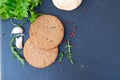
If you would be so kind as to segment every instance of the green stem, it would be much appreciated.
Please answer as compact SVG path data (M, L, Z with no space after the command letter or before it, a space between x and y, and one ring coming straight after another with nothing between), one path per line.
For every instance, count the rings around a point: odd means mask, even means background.
M10 19L10 23L14 25L15 26L21 27L22 25L28 22L28 19L23 22L22 20L21 24L18 24L14 23L12 19Z
M60 54L59 62L63 62L62 61L64 57L64 54L62 52L58 53Z
M68 39L67 47L68 49L68 57L70 61L71 64L73 64L73 61L71 53L71 47L72 47L70 43L70 40Z
M16 35L11 39L10 44L11 50L15 58L16 58L20 61L23 66L24 64L24 59L18 54L20 53L15 50L16 48L13 44L16 37L20 36L24 36L24 34L19 34L17 35Z
M71 47L69 39L68 40L68 45L67 43L68 50L69 55L71 51Z

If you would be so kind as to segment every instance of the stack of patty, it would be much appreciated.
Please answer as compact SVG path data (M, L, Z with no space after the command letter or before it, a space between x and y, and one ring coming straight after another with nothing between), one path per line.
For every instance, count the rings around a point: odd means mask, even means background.
M39 17L38 17L35 22L31 24L30 31L30 37L26 42L24 46L24 56L27 62L31 65L37 68L44 68L50 65L54 62L55 62L56 59L58 55L58 47L62 40L64 36L64 29L63 25L60 20L56 17L52 15L43 15Z

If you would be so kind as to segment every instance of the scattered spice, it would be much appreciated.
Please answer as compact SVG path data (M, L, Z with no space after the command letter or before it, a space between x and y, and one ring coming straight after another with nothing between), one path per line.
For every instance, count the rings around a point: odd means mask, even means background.
M52 29L56 28L54 25L53 27L49 27Z
M69 22L69 25L72 25L73 23L74 22Z
M50 31L47 32L50 33Z
M67 41L65 38L64 42L66 43Z
M73 47L76 45L74 43L70 45Z
M74 32L76 32L77 31L77 27L75 26L74 28Z
M70 37L73 37L77 35L75 34L77 30L77 27L75 26L72 33L71 32Z
M73 23L74 22L66 21L65 20L65 24L68 25L72 25Z
M85 14L87 12L87 8L85 6L83 11L84 11Z
M65 21L65 24L68 25L68 21Z
M72 37L76 36L75 35L75 32L73 32L69 35Z
M58 64L61 64L61 62L58 62Z

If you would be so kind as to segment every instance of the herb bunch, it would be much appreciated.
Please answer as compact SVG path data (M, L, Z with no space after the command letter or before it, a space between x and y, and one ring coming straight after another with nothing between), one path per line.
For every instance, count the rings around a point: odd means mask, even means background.
M21 33L14 33L14 35L11 40L10 43L11 50L13 54L14 58L16 58L23 66L25 61L25 60L21 55L22 49L18 48L15 44L16 39L17 37L21 37L22 36L23 37L24 36L23 32ZM10 23L14 25L16 27L21 27L22 29L22 25L26 23L27 23L28 20L22 21L21 24L18 24L14 23L12 19L10 19ZM12 32L11 34L13 34Z
M14 19L22 20L24 18L29 18L30 21L33 22L34 22L36 18L37 18L39 14L34 11L34 8L38 6L38 5L42 5L42 0L0 0L0 17L4 20L11 18L16 18ZM29 16L30 14L30 17Z

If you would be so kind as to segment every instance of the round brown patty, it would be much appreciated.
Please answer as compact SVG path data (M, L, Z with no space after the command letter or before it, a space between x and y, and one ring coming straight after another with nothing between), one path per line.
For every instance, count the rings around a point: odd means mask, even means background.
M28 39L25 44L24 47L24 56L27 62L34 67L39 68L44 68L50 65L54 62L55 62L56 59L58 55L58 48L56 48L49 50L44 50L39 48L34 45L35 44L31 42L31 39Z
M64 36L64 28L60 20L56 17L52 15L45 15L38 17L35 22L31 24L30 31L30 35L32 42L34 42L35 45L42 49L51 49L57 47L61 42Z

